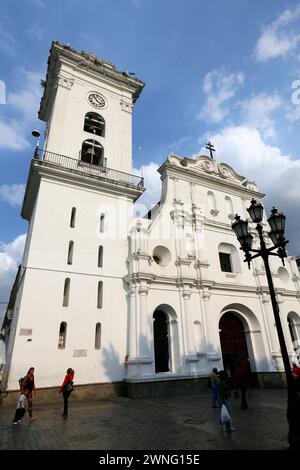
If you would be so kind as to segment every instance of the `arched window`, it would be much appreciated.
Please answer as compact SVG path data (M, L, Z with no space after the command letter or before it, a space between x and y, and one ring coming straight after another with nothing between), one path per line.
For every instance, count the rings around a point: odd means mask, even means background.
M218 215L219 211L217 209L216 203L216 199L214 194L212 191L208 191L207 195L208 199L208 206L210 214L214 215L214 216Z
M232 200L229 196L226 196L225 199L225 203L226 211L228 218L233 219L234 217L234 212Z
M63 349L65 348L66 340L67 324L66 322L62 322L60 325L59 332L58 345L58 349Z
M103 167L104 165L103 150L103 146L97 141L93 139L88 139L83 142L81 152L81 161L90 164Z
M95 349L101 349L101 323L97 323L96 325L95 332Z
M73 261L73 255L74 243L75 242L71 241L69 243L68 251L67 264L72 265Z
M103 137L104 137L105 129L105 121L103 117L97 113L93 112L89 112L85 115L84 126L84 131Z
M103 281L99 281L98 283L98 287L97 304L97 308L101 309L102 308L103 300Z
M73 228L75 227L76 209L75 206L74 208L73 206L71 213L70 223L70 227Z
M100 219L99 223L100 221L99 229L100 233L104 233L105 227L105 215L106 214L102 213L100 215Z
M235 246L228 243L220 243L218 249L221 271L225 272L238 273L240 272L240 267L239 254L237 249Z
M65 281L64 285L63 300L63 306L67 306L69 305L69 301L70 285L70 278L66 278Z
M101 244L98 249L98 267L103 267L103 247Z

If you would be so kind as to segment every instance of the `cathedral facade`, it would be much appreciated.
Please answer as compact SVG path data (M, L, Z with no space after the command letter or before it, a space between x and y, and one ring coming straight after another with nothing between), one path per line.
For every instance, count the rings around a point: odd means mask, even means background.
M84 393L118 387L131 396L144 396L198 389L213 367L232 371L238 362L247 362L249 369L262 386L281 385L284 370L263 263L260 259L253 260L249 270L231 226L235 213L249 220L247 209L252 199L262 202L264 196L253 182L238 174L230 166L203 155L193 158L170 155L159 169L162 185L160 201L143 217L134 217L134 203L144 192L143 178L132 174L132 112L134 104L142 91L144 83L127 73L118 71L112 63L55 42L51 46L46 82L38 117L47 123L43 150L37 149L31 163L21 215L29 224L24 256L11 295L3 326L5 337L7 361L1 385L2 391L11 392L18 389L18 380L31 366L35 367L37 387L46 391L58 386L67 368L74 368L77 388ZM299 357L300 331L300 278L295 259L288 257L284 266L274 257L271 266L286 344L291 360ZM258 241L254 225L249 222L255 245ZM265 218L263 224L267 240L268 224Z

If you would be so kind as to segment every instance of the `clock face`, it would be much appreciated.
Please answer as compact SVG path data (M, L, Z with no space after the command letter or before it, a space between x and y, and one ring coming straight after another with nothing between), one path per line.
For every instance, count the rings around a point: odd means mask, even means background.
M96 93L90 93L88 96L88 100L91 105L97 108L103 108L105 105L105 101L103 97L100 94Z

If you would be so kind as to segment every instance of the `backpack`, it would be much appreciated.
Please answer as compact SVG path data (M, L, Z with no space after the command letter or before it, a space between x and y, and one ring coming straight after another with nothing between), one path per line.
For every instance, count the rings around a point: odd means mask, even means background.
M22 378L19 378L18 382L19 382L20 391L22 391L22 384L24 380L24 377L20 377Z

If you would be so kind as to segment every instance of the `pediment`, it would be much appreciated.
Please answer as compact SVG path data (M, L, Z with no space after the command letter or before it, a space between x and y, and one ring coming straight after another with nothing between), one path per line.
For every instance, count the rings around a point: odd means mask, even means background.
M195 158L191 158L187 157L182 158L172 154L167 159L166 163L192 171L196 173L205 174L209 174L213 176L218 177L231 182L235 184L241 185L245 178L245 177L236 173L234 169L230 166L225 163L219 163L216 161L205 155L200 155Z

